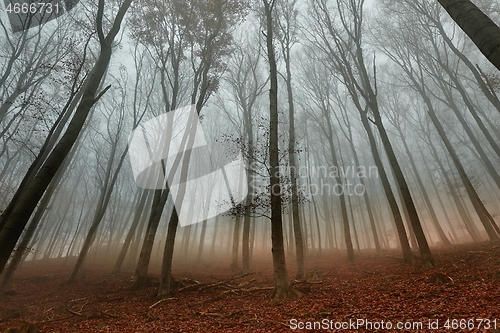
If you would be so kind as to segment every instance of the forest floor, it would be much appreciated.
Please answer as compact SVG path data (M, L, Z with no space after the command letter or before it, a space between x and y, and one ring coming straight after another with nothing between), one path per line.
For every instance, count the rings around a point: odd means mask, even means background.
M345 253L307 255L307 279L294 282L294 287L305 295L301 299L288 301L270 302L272 279L272 266L270 258L254 258L252 274L232 273L227 262L218 264L176 265L174 276L178 282L177 291L173 298L157 303L155 299L159 281L153 278L150 286L138 291L131 291L131 275L110 276L110 268L89 264L79 281L71 285L64 284L71 271L71 265L64 266L60 263L27 263L17 272L13 287L0 295L0 332L219 332L284 332L295 331L351 332L355 331L386 332L391 324L394 331L417 332L449 332L453 331L486 332L500 332L500 246L487 244L461 246L450 249L433 249L439 266L428 270L417 265L404 265L397 252L384 252L378 256L372 252L359 252L354 263L347 263ZM289 257L290 275L295 273L293 258Z

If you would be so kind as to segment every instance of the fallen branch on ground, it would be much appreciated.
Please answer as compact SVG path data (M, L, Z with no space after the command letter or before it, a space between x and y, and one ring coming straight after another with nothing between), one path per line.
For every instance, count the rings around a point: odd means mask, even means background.
M294 280L292 283L292 285L299 284L323 284L324 282L324 280L320 281L315 281L299 280Z
M70 309L66 308L66 311L74 315L81 316L79 317L84 317L86 316L81 313L74 311Z
M178 298L170 297L172 298L165 298L161 299L150 306L149 309L151 309L160 304L166 301L174 300L178 300Z

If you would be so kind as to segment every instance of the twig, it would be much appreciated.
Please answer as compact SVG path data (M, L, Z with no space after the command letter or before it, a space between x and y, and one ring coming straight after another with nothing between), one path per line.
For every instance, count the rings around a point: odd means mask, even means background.
M79 311L77 312L81 313L82 312L84 307L89 303L87 302L85 302L81 307Z
M174 300L178 300L178 298L170 297L172 298L165 298L161 299L150 306L149 309L151 309L160 304L166 301Z
M224 314L212 312L199 312L200 315L209 316L214 316L222 318L227 318L231 317L235 315L244 312L241 310L226 314Z
M254 278L248 281L245 281L241 283L236 287L239 287L240 288L249 284L255 281L256 279Z
M121 316L113 315L105 311L101 311L101 313L109 317L114 318L121 318Z
M84 317L84 315L78 312L71 310L67 308L66 307L66 311L74 315L81 316L79 317Z
M293 285L298 284L323 284L324 282L324 280L320 281L314 281L300 280L296 280L292 282Z

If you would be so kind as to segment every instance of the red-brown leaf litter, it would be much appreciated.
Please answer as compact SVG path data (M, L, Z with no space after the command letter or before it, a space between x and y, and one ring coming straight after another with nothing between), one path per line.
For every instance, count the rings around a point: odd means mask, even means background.
M156 295L158 284L158 268L153 269L150 286L132 292L131 271L113 277L108 266L89 263L76 284L64 284L72 269L72 263L63 259L25 263L17 272L12 286L4 291L0 299L0 332L288 332L292 331L303 332L385 332L390 322L394 332L500 332L500 245L484 244L464 245L448 249L433 249L438 265L431 270L418 265L404 265L398 251L386 251L379 254L364 251L358 252L354 263L348 263L344 252L324 254L309 253L306 258L307 277L301 281L292 280L296 289L305 294L301 299L276 302L269 301L273 286L271 254L253 258L252 273L245 274L229 270L229 261L221 260L217 263L189 263L175 262L176 293L171 298L158 302ZM289 274L293 277L295 269L293 256L288 256ZM407 329L396 329L397 323L407 324ZM364 321L364 326L341 326Z

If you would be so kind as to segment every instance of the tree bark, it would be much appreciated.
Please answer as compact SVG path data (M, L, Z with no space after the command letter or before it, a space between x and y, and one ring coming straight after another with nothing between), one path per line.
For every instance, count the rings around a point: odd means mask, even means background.
M452 18L471 39L485 57L500 71L500 28L471 1L469 0L438 0L439 2Z

